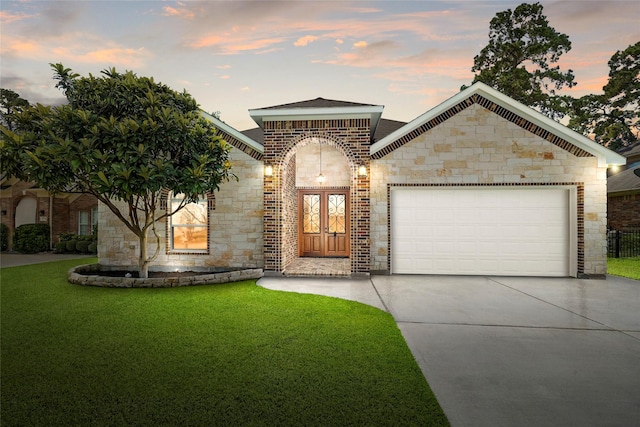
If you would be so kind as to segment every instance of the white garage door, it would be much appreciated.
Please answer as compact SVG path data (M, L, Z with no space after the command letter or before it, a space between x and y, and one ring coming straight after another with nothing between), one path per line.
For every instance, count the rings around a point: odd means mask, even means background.
M391 271L396 274L508 275L523 276L567 276L571 274L571 231L570 189L554 187L521 187L396 187L391 190Z

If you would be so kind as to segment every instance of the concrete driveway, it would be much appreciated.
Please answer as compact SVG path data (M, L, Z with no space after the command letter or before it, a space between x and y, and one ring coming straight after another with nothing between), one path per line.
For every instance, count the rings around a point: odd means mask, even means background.
M640 281L609 276L607 280L581 280L577 279L448 276L373 276L369 279L339 279L261 278L258 284L267 288L326 295L359 301L385 309L393 315L412 352L453 426L621 426L640 425Z

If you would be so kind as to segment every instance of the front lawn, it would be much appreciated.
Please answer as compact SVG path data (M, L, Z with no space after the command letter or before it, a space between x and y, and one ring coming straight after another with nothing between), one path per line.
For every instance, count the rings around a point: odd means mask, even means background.
M640 257L635 257L631 258L608 258L607 263L607 270L608 274L614 275L640 280Z
M94 261L86 259L0 269L1 372L0 395L0 425L261 425L332 426L355 425L447 425L447 421L391 316L377 309L359 303L324 297L271 291L259 287L252 281L207 286L163 289L116 289L81 287L66 283L66 272L71 266Z

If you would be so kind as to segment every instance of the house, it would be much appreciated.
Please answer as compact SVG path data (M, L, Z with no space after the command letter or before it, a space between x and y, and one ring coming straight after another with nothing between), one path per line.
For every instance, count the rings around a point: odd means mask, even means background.
M605 277L606 269L607 167L625 164L625 158L479 82L408 123L382 119L383 106L321 99L248 110L258 128L242 132L206 114L232 148L232 169L240 181L223 184L220 190L192 208L191 220L177 216L159 227L162 251L154 263L155 268L260 267L268 274L286 274L288 266L301 257L326 257L348 260L351 275L386 274L428 274ZM101 205L98 250L101 264L112 266L136 266L138 240Z
M0 220L9 229L9 249L12 249L14 231L19 226L25 224L44 223L50 226L50 240L53 248L61 233L72 233L82 235L89 235L97 223L98 201L96 197L88 194L66 193L52 195L47 190L36 187L34 183L22 181L12 177L1 176L0 181Z
M627 230L640 229L640 140L617 151L621 155L627 158L627 165L616 172L612 172L608 178L607 199L608 220L607 223L609 229L625 231Z

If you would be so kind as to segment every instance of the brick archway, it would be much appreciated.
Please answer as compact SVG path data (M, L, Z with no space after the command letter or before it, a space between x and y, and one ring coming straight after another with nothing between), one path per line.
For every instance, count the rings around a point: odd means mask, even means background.
M351 176L350 183L350 231L352 238L350 244L350 261L352 275L368 274L370 270L369 225L370 214L369 193L369 174L358 174L361 166L369 171L369 120L363 119L339 120L347 126L326 130L324 125L314 129L294 129L293 124L308 124L308 122L287 122L271 129L270 123L265 123L265 165L272 166L273 174L264 180L264 248L265 270L280 273L297 255L297 236L298 213L296 184L296 155L299 148L312 144L332 146L347 158ZM317 122L324 123L329 121L322 120Z

